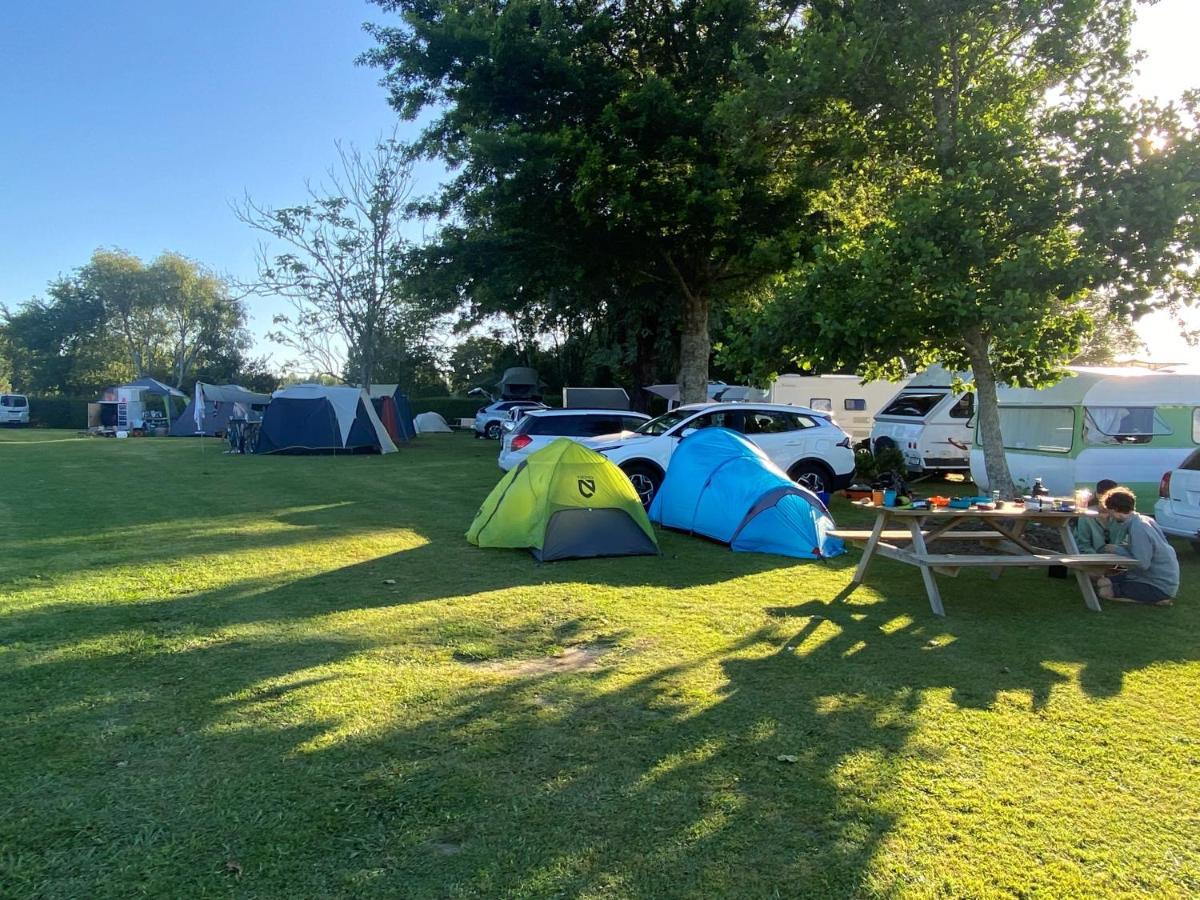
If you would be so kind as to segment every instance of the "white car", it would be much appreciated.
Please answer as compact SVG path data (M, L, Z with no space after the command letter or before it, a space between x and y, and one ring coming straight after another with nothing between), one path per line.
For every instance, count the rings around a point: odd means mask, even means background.
M1154 517L1165 533L1190 540L1195 549L1200 550L1200 449L1189 455L1178 468L1165 473L1160 483L1159 496L1155 506Z
M502 436L502 424L510 419L510 413L515 409L544 409L546 404L536 401L512 400L494 402L478 410L474 418L473 429L476 437L496 440Z
M19 394L6 393L0 395L0 425L28 425L30 420L29 404L28 399L25 395Z
M611 436L630 432L649 421L650 417L641 413L623 410L566 408L529 410L503 436L498 462L501 470L507 471L529 455L560 437L567 437L586 443L586 439L601 436Z
M625 472L646 505L650 503L662 482L672 456L681 439L701 428L724 427L739 432L761 448L772 461L798 483L817 492L838 490L851 484L856 462L849 437L828 415L808 408L774 404L742 403L710 403L682 406L644 424L632 434L611 436L582 442L607 456Z

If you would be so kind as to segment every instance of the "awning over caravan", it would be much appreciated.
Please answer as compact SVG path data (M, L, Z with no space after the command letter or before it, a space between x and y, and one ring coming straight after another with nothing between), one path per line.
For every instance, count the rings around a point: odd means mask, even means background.
M197 381L193 396L184 412L171 423L170 436L192 436L199 435L214 436L226 430L236 404L241 404L252 419L258 419L271 400L271 395L252 392L238 385L212 385Z

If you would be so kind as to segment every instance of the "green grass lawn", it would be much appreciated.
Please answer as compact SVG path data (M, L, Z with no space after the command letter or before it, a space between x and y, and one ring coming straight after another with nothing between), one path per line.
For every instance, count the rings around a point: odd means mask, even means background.
M1021 570L994 582L972 570L941 582L948 618L932 617L916 570L880 559L864 587L844 597L858 551L826 564L739 553L676 533L660 532L663 557L538 564L524 551L479 551L462 538L477 506L498 478L495 444L433 434L389 457L229 458L211 439L101 440L48 431L0 432L0 896L9 897L732 897L1200 894L1200 558L1180 544L1185 590L1169 610L1114 606L1089 614L1071 582ZM859 509L835 503L840 524L867 524Z

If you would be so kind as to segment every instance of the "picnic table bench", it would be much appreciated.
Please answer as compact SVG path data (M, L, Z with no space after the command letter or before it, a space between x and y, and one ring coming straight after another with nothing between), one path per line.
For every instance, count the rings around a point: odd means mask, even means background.
M854 586L861 584L874 557L879 555L919 568L923 579L932 611L941 617L945 615L940 592L934 576L935 572L953 577L963 567L990 568L996 579L1005 568L1062 566L1072 571L1087 608L1099 612L1101 607L1089 574L1102 572L1114 566L1129 564L1128 558L1113 554L1080 554L1070 526L1072 519L1095 514L1085 511L1027 510L1021 507L990 510L938 508L925 510L907 508L873 507L876 516L874 527L869 531L838 529L832 533L850 542L864 544L863 554L852 580ZM1060 535L1065 552L1058 552L1034 546L1022 536L1032 523L1048 527ZM950 542L995 543L995 553L929 552L927 545L935 541ZM989 530L957 530L957 526L968 520L977 520Z

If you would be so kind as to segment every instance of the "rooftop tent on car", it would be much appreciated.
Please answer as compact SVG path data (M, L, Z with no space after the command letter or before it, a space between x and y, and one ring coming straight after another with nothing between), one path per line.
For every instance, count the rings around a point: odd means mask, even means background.
M527 548L541 561L612 556L657 555L658 549L654 533L638 497L625 475L605 457L569 439L561 438L523 460L502 478L480 507L466 535L469 542L480 547Z
M500 392L500 399L505 400L540 400L542 396L541 391L541 380L536 370L526 367L514 367L506 370L496 386Z
M275 392L263 418L255 452L292 454L387 453L396 452L396 447L376 413L366 392L359 388L309 384L290 387Z
M844 544L830 533L836 525L825 506L816 495L792 481L768 459L762 450L741 435L729 429L714 427L700 430L683 439L674 454L664 480L649 509L649 519L655 523L727 543L734 551L763 552L805 559L834 557L844 552Z

